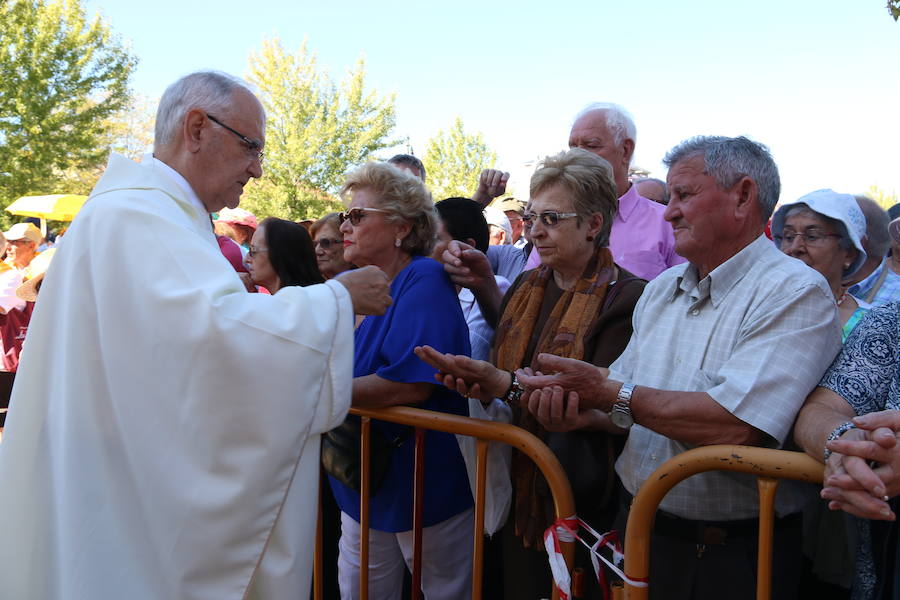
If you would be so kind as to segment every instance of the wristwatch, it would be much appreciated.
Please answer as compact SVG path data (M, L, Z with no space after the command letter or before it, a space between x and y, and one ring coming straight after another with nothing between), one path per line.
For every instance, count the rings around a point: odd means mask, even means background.
M635 423L631 411L630 404L635 384L627 382L622 385L617 394L617 400L613 405L609 413L609 417L613 424L622 429L629 429Z

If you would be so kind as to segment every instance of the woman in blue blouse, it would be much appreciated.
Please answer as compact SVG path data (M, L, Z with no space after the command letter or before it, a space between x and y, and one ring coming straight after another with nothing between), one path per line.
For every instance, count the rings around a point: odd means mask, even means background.
M845 342L844 347L804 405L795 427L795 438L808 454L825 463L825 479L822 494L832 510L841 510L862 518L858 522L859 542L852 596L855 600L900 597L899 561L900 554L895 513L898 507L896 497L900 492L900 446L896 437L900 432L900 302L870 309Z
M420 361L412 351L416 346L429 344L451 353L469 354L468 330L454 288L440 264L428 257L435 240L436 222L431 195L419 179L386 163L369 163L349 175L341 193L349 207L341 216L345 260L355 265L378 265L391 279L392 305L384 315L359 320L355 335L353 406L380 407L402 404L461 415L467 414L468 405L463 397L435 383L435 369ZM473 503L464 462L454 435L437 432L426 433L422 588L428 600L462 598L470 594ZM400 598L404 569L412 563L413 439L410 428L377 421L372 423L388 440L402 440L392 452L387 474L370 501L371 526L370 531L369 598ZM359 494L330 477L330 483L341 512L342 535L339 545L338 571L342 598L356 598L359 594Z

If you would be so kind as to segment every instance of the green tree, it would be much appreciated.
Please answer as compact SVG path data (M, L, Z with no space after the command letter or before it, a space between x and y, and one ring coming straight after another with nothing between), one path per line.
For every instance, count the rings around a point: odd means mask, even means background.
M896 22L900 17L900 0L887 0L886 6L889 12Z
M137 61L113 34L109 26L97 16L88 20L79 0L0 0L0 158L0 203L4 206L21 195L82 191L66 189L68 173L89 170L103 164L107 153L103 140L110 117L127 106L130 99L128 79Z
M455 196L470 197L477 187L481 170L493 167L496 161L496 154L485 143L481 133L467 134L464 129L462 119L457 117L452 127L446 131L440 130L428 143L423 161L427 174L427 181L435 200Z
M245 192L242 205L260 215L272 215L295 220L318 217L341 206L335 195L348 169L365 161L375 152L396 145L397 141L387 139L395 123L394 95L380 96L365 88L365 64L361 58L341 83L335 83L328 74L318 68L316 55L309 52L305 41L296 53L287 52L278 39L263 40L262 49L250 55L248 80L256 86L267 113L264 177L250 185Z
M72 193L89 194L105 169L105 157L114 152L138 161L144 154L152 150L154 135L155 111L157 102L153 102L149 97L137 94L130 99L127 107L106 119L102 126L102 132L98 138L98 146L104 161L86 166L80 165L71 167L62 172L66 191Z
M875 185L871 185L864 193L869 197L879 204L882 208L886 210L900 201L895 191L888 192Z

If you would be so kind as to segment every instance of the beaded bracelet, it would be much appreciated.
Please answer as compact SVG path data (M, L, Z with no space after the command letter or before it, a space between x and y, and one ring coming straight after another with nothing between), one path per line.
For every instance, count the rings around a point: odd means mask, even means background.
M826 446L828 442L836 440L848 431L857 428L855 424L851 421L848 421L837 426L828 437L826 441ZM824 454L824 462L827 462L833 451L825 447Z

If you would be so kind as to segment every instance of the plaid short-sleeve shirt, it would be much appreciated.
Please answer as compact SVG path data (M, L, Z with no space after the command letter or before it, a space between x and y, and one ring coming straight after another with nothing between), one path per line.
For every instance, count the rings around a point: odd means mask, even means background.
M611 367L610 378L664 390L705 392L729 412L768 435L771 447L782 445L802 404L840 349L841 335L834 298L823 277L805 264L782 253L763 235L713 271L701 281L696 268L691 263L671 268L647 286L634 312L634 334L624 353ZM695 475L676 486L664 499L660 508L681 517L698 520L729 520L751 518L757 515L758 500L754 477L724 471ZM633 494L659 465L691 447L635 424L615 468L627 490ZM796 489L785 482L780 487L775 507L781 515L796 511L801 501Z

